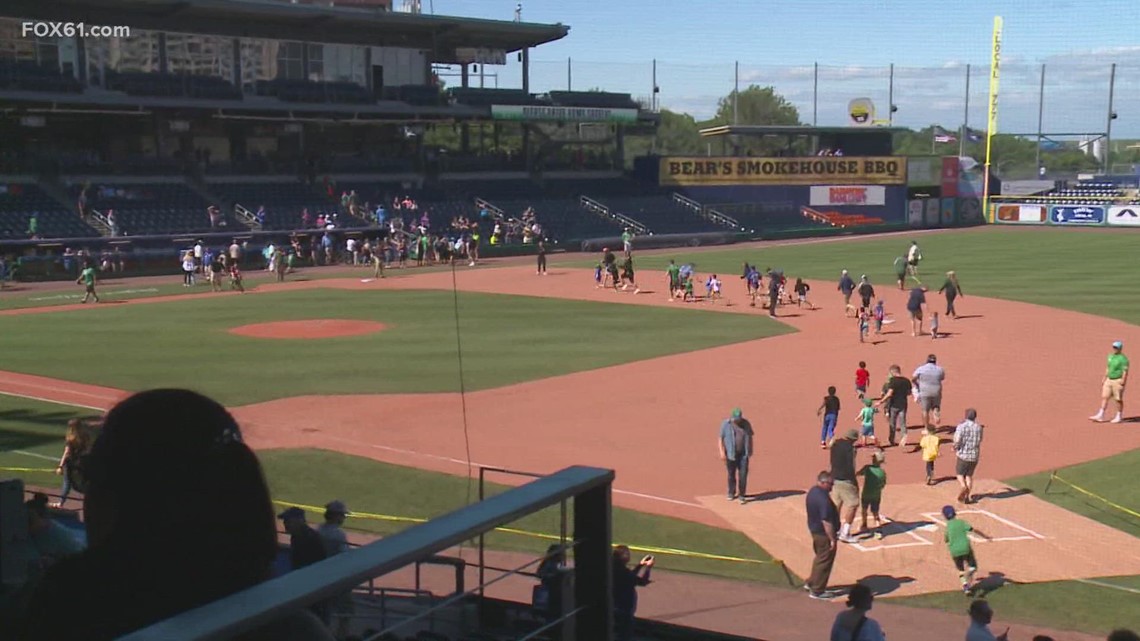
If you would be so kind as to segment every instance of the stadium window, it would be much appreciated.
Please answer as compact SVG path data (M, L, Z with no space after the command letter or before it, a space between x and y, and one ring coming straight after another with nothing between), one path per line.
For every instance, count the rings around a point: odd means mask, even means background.
M299 80L305 77L303 65L302 48L304 45L298 42L281 42L277 51L277 78L294 79Z
M193 34L182 34L168 33L166 39L168 69L171 73L216 76L232 82L233 70L232 66L233 44L232 39L216 36Z
M324 79L324 45L310 43L306 45L308 57L308 67L306 77L312 81L320 81Z
M21 22L14 19L2 18L0 22L0 60L5 60L59 65L58 45L55 38L23 37Z

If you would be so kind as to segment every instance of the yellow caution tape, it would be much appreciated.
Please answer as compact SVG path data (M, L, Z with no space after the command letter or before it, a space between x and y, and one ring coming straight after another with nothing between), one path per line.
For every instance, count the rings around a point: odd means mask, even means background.
M1051 478L1064 484L1083 494L1100 501L1118 510L1136 518L1140 518L1140 512L1135 511L1120 505L1090 491L1074 484L1062 478L1053 471Z
M37 472L50 473L54 474L56 470L55 468L33 468L11 467L0 467L0 471L9 472Z
M626 544L631 551L691 558L753 564L768 564L783 565L782 561L776 559L768 560L763 560L693 551L681 549L631 544ZM389 515L354 511L348 517L353 518L391 522L416 523L424 523L429 519L423 518ZM561 536L507 527L499 527L494 530L503 533L512 534L553 541L561 540ZM323 514L325 510L321 507L279 500L274 500L275 504L286 507L297 507L311 513Z

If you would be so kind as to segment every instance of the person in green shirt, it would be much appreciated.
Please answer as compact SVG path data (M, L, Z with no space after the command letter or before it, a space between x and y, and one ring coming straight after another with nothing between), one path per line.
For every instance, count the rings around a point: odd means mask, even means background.
M1116 414L1110 423L1121 423L1123 410L1123 396L1128 376L1129 366L1129 360L1122 352L1123 342L1118 340L1112 343L1113 352L1108 356L1106 371L1102 384L1102 403L1097 413L1089 418L1095 422L1104 422L1104 414L1110 399L1116 402L1117 408Z
M632 250L632 243L633 235L630 228L626 227L621 236L623 246L623 250L627 257L630 255Z
M674 260L670 260L669 264L667 268L667 273L669 285L669 300L673 301L676 293L680 287L680 267L675 264Z
M969 523L956 517L956 511L953 506L947 505L942 508L942 515L946 519L944 540L947 544L951 556L960 577L963 592L968 595L973 591L973 578L977 570L977 563L969 536L972 532L986 539L991 538L982 532L973 528Z
M87 303L92 296L97 304L100 300L96 292L97 275L94 267L88 262L85 267L81 272L75 284L84 284L86 291L81 303Z
M870 510L875 522L874 538L883 539L882 522L880 516L880 506L883 489L887 481L887 476L881 465L885 460L885 454L881 451L877 451L872 454L871 463L863 467L858 473L863 478L861 502L861 532L867 532L867 515Z
M899 255L894 261L894 268L900 291L905 289L905 279L907 271L907 262L905 257Z

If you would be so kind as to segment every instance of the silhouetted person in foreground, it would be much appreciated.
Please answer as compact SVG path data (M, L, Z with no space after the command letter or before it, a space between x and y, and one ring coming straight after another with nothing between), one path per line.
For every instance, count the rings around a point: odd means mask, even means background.
M13 636L22 641L107 641L268 580L277 549L274 514L266 483L255 454L242 442L238 425L221 405L192 391L164 389L141 392L119 403L110 412L85 464L88 482L84 508L89 547L84 553L62 560L49 569L33 593ZM300 610L238 638L245 640L332 640L332 636L313 615Z

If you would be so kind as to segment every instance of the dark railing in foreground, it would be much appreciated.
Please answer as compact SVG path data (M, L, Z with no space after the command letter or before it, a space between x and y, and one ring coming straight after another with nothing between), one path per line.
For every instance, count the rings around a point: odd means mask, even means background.
M338 595L372 579L394 571L529 514L571 498L573 502L574 593L575 603L574 638L583 641L608 641L612 638L611 505L612 470L584 467L571 467L372 543L338 555L122 637L122 641L160 641L223 640L257 628L296 609Z

